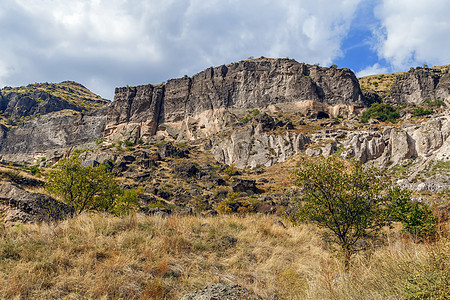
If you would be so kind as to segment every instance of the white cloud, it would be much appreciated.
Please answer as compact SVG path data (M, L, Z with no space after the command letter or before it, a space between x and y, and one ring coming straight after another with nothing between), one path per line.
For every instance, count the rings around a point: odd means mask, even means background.
M394 69L405 69L418 64L426 63L431 65L448 64L450 61L450 55L448 51L450 48L450 20L447 13L450 9L450 2L447 0L383 0L376 10L376 15L380 20L382 26L377 33L379 37L377 48L378 55L385 59L392 65Z
M157 83L173 77L196 73L207 67L244 59L250 56L290 57L302 61L326 65L342 54L340 48L341 41L346 35L358 4L362 0L320 0L312 2L308 0L282 0L278 1L256 0L241 1L235 0L167 0L163 1L149 0L75 0L71 1L55 0L4 0L5 4L0 7L0 34L4 41L0 50L0 65L5 72L0 73L0 82L11 85L26 84L31 82L73 80L79 81L95 91L105 91L109 85L110 91L105 97L111 98L116 85Z
M375 64L364 69L356 73L357 78L358 77L362 77L370 75L380 74L387 73L389 68L381 66L379 63L375 63Z

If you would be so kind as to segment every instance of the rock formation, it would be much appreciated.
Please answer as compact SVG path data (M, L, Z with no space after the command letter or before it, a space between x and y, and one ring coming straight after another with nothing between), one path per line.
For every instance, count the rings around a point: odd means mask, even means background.
M13 183L4 183L0 185L0 209L2 220L5 222L20 222L24 223L29 222L35 222L61 220L70 216L73 216L75 212L73 208L46 195L28 192L19 186Z
M450 69L446 68L443 72L439 69L421 68L416 68L398 76L390 90L388 95L385 100L387 102L402 104L412 104L417 105L422 103L426 99L434 100L435 99L440 99L450 105Z
M9 129L4 126L0 127L0 156L7 161L28 161L34 163L38 162L41 157L49 159L61 157L65 154L70 153L72 149L79 147L81 148L95 145L95 141L100 139L103 135L106 120L104 108L87 113L78 113L74 114L63 111L44 115L20 124L15 128Z
M4 115L14 120L18 120L23 117L29 116L42 115L61 110L69 109L81 112L84 108L75 104L54 96L46 92L34 91L28 94L13 92L1 97L0 102L0 110L3 111Z
M112 142L129 138L141 138L145 140L157 133L174 138L181 136L188 139L195 139L215 133L234 120L232 115L249 109L265 107L286 103L301 103L305 111L309 109L311 113L318 113L317 108L327 115L334 115L340 108L343 114L352 114L354 106L361 107L365 105L356 77L349 69L326 68L304 64L288 59L271 59L261 58L208 69L194 76L170 80L165 84L157 86L149 85L116 89L115 100L108 113L108 120L105 132L105 139ZM303 103L310 99L323 105L318 107Z

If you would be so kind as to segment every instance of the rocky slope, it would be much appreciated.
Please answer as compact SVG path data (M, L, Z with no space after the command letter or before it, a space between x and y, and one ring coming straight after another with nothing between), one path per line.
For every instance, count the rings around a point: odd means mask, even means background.
M15 126L0 125L0 155L4 162L26 162L48 167L77 148L89 148L81 157L89 164L107 162L129 186L143 186L148 202L156 199L184 203L194 199L206 199L206 203L198 202L198 206L212 208L207 199L219 199L224 190L232 189L230 180L240 174L251 179L252 192L256 191L255 182L265 189L278 189L276 181L272 182L264 176L265 168L277 169L277 164L289 162L297 156L338 155L388 169L402 185L416 191L446 193L450 179L450 127L449 98L450 84L447 70L417 68L396 76L385 90L366 91L364 97L354 73L347 69L325 68L303 64L287 59L271 59L261 58L208 69L192 77L174 79L162 84L117 88L114 102L82 112L72 109L65 109L31 118ZM374 99L390 103L400 111L401 119L394 124L373 119L367 124L360 122L359 114ZM427 114L416 114L418 108L427 109ZM11 112L17 107L10 100ZM236 167L245 171L229 171ZM83 101L72 101L73 106Z
M6 87L0 90L0 117L7 120L7 125L15 124L15 122L61 110L68 109L78 111L88 110L101 107L109 102L94 94L85 87L75 82L69 81L65 81L58 84L51 83L31 84L30 85L16 88Z
M42 157L55 160L70 152L75 147L92 147L97 140L102 138L105 125L108 101L93 93L80 84L70 81L66 81L58 84L51 83L31 84L27 86L14 88L6 87L0 90L0 157L7 161L24 161L36 164Z

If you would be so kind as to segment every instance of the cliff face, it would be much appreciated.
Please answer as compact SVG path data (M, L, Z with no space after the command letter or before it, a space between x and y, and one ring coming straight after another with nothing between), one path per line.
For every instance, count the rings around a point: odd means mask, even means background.
M417 105L422 103L426 99L434 100L436 99L440 99L450 105L450 68L443 71L438 69L422 68L417 68L398 76L391 88L389 94L386 98L386 102L401 104L410 104Z
M188 138L198 138L199 129L211 128L210 133L214 132L214 127L221 123L221 119L227 119L226 113L228 109L242 110L265 107L282 103L292 103L313 100L332 107L339 106L365 106L358 82L354 74L347 69L324 68L317 66L308 65L288 59L269 59L261 58L208 69L194 76L170 80L165 84L158 86L147 85L130 88L116 88L115 100L108 114L107 128L105 132L105 138L111 141L122 140L126 138L146 138L160 131L167 131L167 126L178 129L178 136L181 134ZM213 113L225 109L222 114ZM198 124L198 128L192 128L194 124ZM160 124L168 124L159 128Z
M12 92L7 94L1 98L0 104L0 108L5 116L14 120L18 120L23 117L47 114L53 112L68 109L78 111L82 111L84 108L69 102L45 92L39 92L38 91L27 94Z
M57 112L52 114L48 114L20 124L17 128L9 129L4 126L0 126L0 157L7 161L21 161L38 162L39 157L45 157L50 158L62 156L76 147L86 147L90 145L94 145L96 140L102 137L105 126L106 116L106 109L100 109L87 114L83 114L79 113L74 115L67 112Z

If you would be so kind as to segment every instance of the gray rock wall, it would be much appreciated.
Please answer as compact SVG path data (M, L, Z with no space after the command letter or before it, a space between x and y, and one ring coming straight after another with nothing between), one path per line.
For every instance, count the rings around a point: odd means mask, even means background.
M16 128L8 129L5 127L0 127L0 157L8 161L26 161L33 162L37 154L44 156L61 156L75 147L84 147L94 143L103 136L106 120L106 109L104 108L88 114L80 114L75 115L64 112L58 112L45 115L21 124Z
M299 63L294 60L286 59L269 59L263 58L239 62L214 68L210 68L191 77L186 77L170 80L161 86L144 85L133 88L116 88L115 100L108 113L107 127L104 138L114 141L131 137L137 138L150 136L156 133L160 124L181 122L189 117L200 115L207 111L213 111L221 109L247 109L265 107L276 104L312 100L330 105L347 105L366 106L358 82L353 72L348 69L327 68Z
M450 72L448 68L444 71L436 69L422 68L418 68L398 76L391 89L388 96L386 97L386 101L388 102L400 104L412 104L417 105L422 103L425 99L429 99L433 100L439 98L450 106Z

